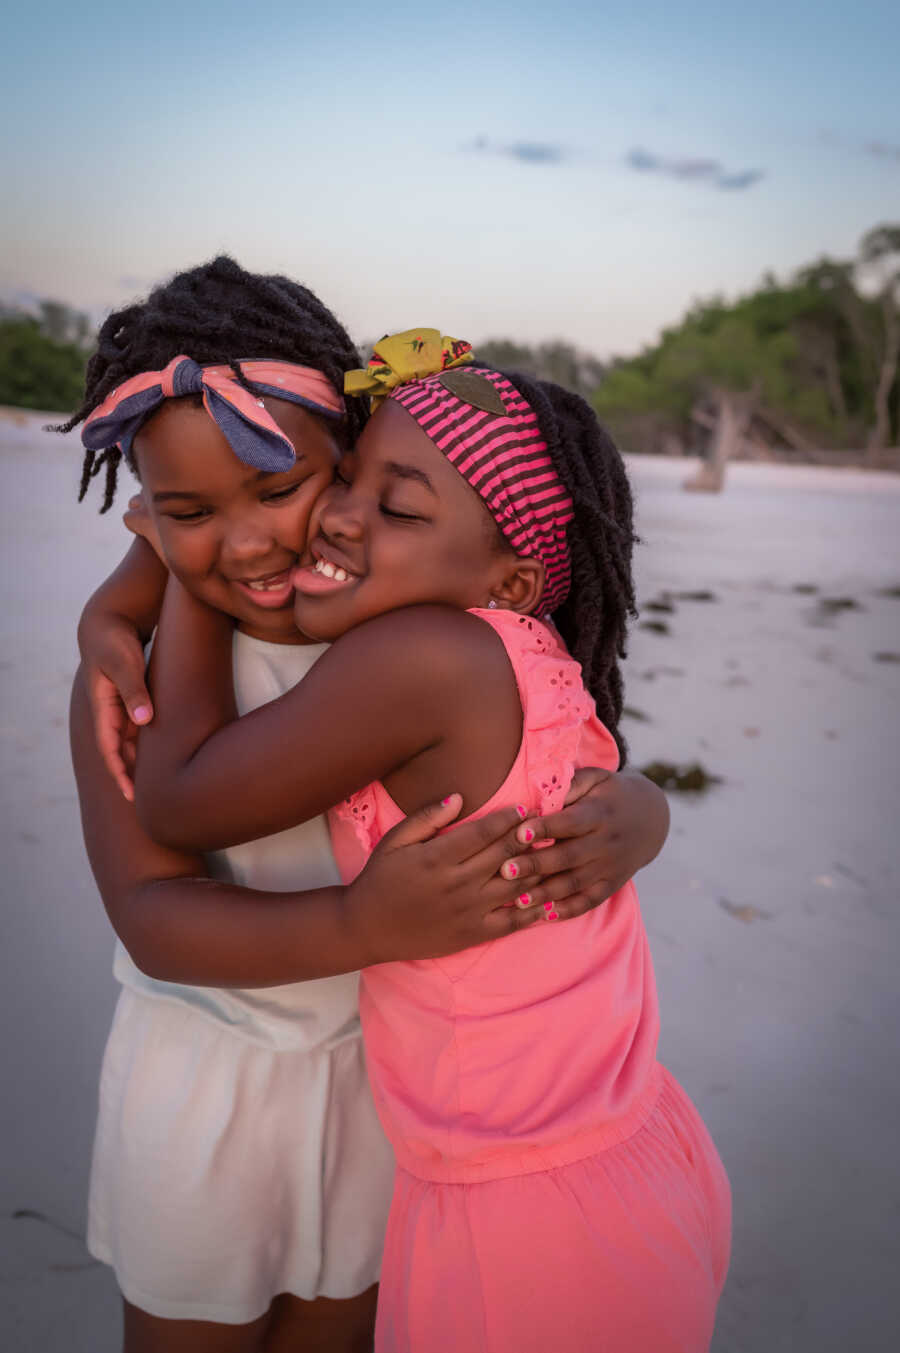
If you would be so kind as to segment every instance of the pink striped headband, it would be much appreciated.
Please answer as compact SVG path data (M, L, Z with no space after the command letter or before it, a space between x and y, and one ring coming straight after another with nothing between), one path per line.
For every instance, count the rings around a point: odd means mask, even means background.
M252 393L241 385L229 365L202 366L183 354L173 358L163 370L143 372L122 382L88 417L82 430L82 442L88 450L99 451L116 445L125 457L130 457L133 439L145 421L169 398L201 393L206 411L222 431L238 458L254 468L271 473L290 470L296 459L294 446L267 411L261 396L267 395L283 399L331 419L340 419L345 411L344 401L330 381L320 371L284 361L260 359L243 360L238 364L247 381L253 385Z
M402 405L436 446L483 499L512 548L522 556L539 558L545 567L545 586L541 601L542 613L553 613L565 600L571 587L571 559L564 528L574 515L572 501L559 477L542 436L535 411L507 378L492 369L469 368L439 372L394 388L388 397Z

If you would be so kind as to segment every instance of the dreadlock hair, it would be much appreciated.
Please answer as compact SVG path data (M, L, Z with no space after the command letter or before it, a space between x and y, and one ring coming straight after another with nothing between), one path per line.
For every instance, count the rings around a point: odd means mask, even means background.
M162 369L176 356L184 352L200 365L230 365L240 383L249 390L254 389L240 371L239 359L262 358L288 361L318 369L341 391L344 372L362 365L360 356L342 325L311 290L282 276L249 273L228 256L221 255L205 264L181 273L153 290L145 301L128 306L109 315L99 331L97 347L87 366L84 400L69 420L54 430L67 433L82 423L122 381L142 372ZM91 480L106 466L105 494L100 511L105 513L113 503L121 454L117 446L85 452L78 501L84 498ZM348 409L345 426L346 436L355 441L368 416L367 401L353 400Z
M623 681L618 659L625 659L628 621L637 614L631 563L634 543L632 495L621 454L589 405L579 396L555 384L518 373L503 372L535 412L540 430L560 478L572 500L574 515L566 530L572 565L571 590L565 602L554 612L553 620L573 657L581 664L584 684L594 698L598 715L616 740L623 766L627 757L627 745L618 728L623 708Z

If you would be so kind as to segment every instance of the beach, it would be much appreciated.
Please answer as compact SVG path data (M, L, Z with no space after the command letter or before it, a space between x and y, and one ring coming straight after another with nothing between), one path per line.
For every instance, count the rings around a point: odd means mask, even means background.
M662 856L637 878L659 984L662 1020L661 1058L697 1102L723 1157L735 1192L734 1254L713 1347L716 1353L832 1353L893 1348L900 1322L896 1266L900 1171L897 1161L900 919L900 476L797 466L732 465L722 495L682 493L696 461L630 457L637 507L639 601L644 609L626 661L626 729L632 764L700 765L714 781L702 792L672 794L672 832ZM74 628L82 602L122 553L126 537L117 511L98 517L99 487L79 507L80 444L42 431L39 417L0 415L0 461L4 473L2 594L3 906L8 976L3 989L2 1224L0 1345L14 1353L104 1353L119 1346L119 1301L114 1279L84 1250L84 1211L100 1058L116 995L111 973L112 935L84 859L66 736L67 699L77 658Z

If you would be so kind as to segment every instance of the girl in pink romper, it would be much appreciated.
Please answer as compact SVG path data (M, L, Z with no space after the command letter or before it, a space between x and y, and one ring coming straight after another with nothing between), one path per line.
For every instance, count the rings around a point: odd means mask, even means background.
M435 960L379 964L361 974L360 1007L369 1073L379 1114L398 1164L385 1248L376 1329L376 1348L387 1353L588 1353L589 1349L623 1353L693 1353L708 1347L730 1252L730 1194L723 1167L701 1119L683 1090L655 1059L659 1021L653 969L634 885L630 884L576 924L552 926ZM548 626L505 610L476 611L506 646L523 703L522 746L507 779L475 817L505 802L523 803L531 816L559 808L574 768L589 764L617 769L618 751L581 684L579 668ZM353 878L382 836L405 816L377 782L354 795L332 814L332 843L343 876Z
M138 805L156 809L154 836L189 821L207 847L282 826L332 803L332 842L345 880L353 879L381 837L453 775L474 818L513 800L524 817L558 810L577 767L619 765L622 688L617 665L633 600L631 501L621 459L584 402L556 387L466 364L467 346L446 339L428 366L428 331L412 331L381 346L350 390L388 396L323 500L309 562L295 574L297 624L313 638L337 640L301 684L278 702L234 722L219 652L221 616L203 617L173 583L158 635L159 680L180 686L184 718L149 731L138 758ZM653 971L636 894L630 883L599 908L566 925L546 925L443 958L373 963L362 976L361 1013L374 1099L398 1163L382 1272L376 1335L377 1353L694 1353L708 1349L730 1249L730 1195L724 1169L695 1107L656 1059L659 1020ZM342 709L340 727L324 711Z

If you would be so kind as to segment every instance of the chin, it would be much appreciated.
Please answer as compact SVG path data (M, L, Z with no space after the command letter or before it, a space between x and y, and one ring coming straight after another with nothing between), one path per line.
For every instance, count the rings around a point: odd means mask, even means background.
M319 608L303 605L295 605L292 621L293 627L308 639L318 642L333 642L354 626L357 621L346 622L333 615L318 612L324 612L325 608Z

